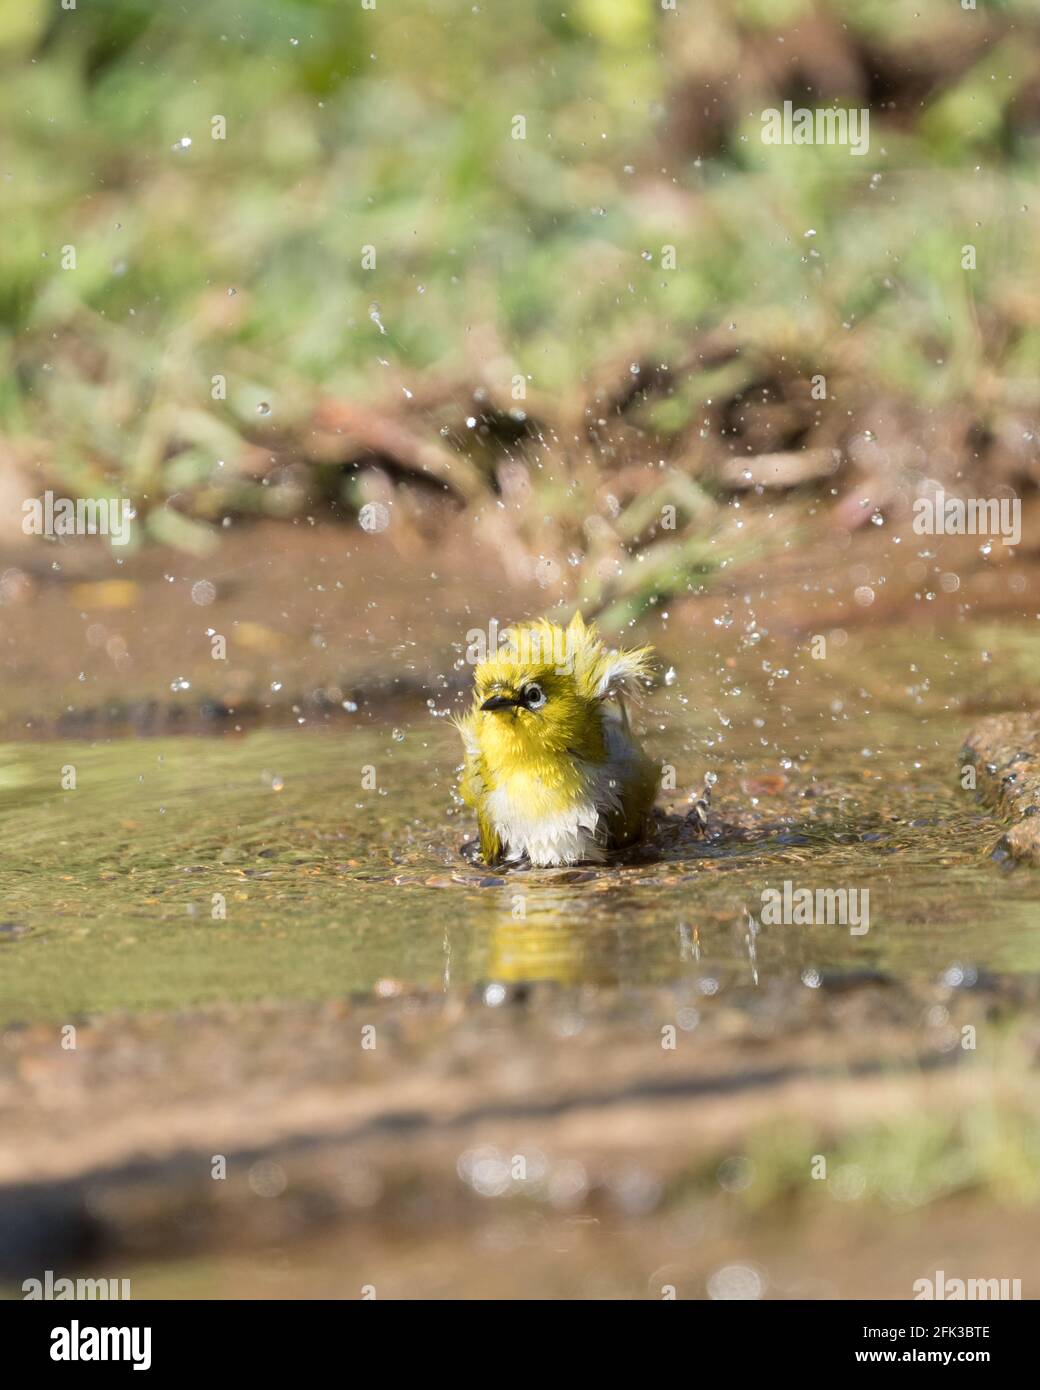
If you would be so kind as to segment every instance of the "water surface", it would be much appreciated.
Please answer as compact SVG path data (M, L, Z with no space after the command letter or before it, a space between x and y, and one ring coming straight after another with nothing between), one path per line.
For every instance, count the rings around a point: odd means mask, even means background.
M180 1009L218 1001L339 997L367 992L551 979L566 985L686 982L694 995L787 975L813 987L835 976L1031 972L1040 967L1040 914L1035 876L991 858L1001 827L959 783L961 742L978 709L1007 705L1032 681L1038 644L1030 628L962 626L939 636L906 631L852 633L824 659L761 635L732 644L729 659L690 657L639 713L648 748L675 772L660 801L681 813L708 771L717 774L712 830L704 843L665 832L657 859L571 870L488 872L461 860L457 849L474 827L452 797L459 744L442 705L420 701L391 729L370 706L336 728L197 737L5 745L0 754L0 814L3 832L0 1020L54 1020L110 1010ZM861 936L840 925L784 925L762 922L762 893L791 886L869 891L869 930Z

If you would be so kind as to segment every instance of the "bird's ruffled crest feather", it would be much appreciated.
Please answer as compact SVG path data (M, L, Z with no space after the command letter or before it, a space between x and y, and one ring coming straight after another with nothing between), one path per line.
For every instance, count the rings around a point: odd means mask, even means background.
M603 700L621 697L640 698L652 673L653 649L648 646L630 650L607 649L594 625L587 625L579 611L574 615L567 629L573 652L575 674L579 687L587 697Z
M476 668L475 679L478 691L494 686L513 687L524 679L536 679L550 672L573 677L577 693L587 699L604 700L620 697L636 698L642 695L652 672L653 649L648 646L631 650L607 649L595 625L586 624L579 611L565 628L544 619L514 625L503 632L503 646Z

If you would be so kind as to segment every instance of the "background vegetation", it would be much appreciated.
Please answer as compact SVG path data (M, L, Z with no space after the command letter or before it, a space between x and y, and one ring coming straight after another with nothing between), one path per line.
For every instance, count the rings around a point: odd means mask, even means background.
M754 494L831 503L846 527L899 508L927 476L950 483L975 469L1014 489L1036 479L1040 285L1037 275L1040 16L1031 0L994 0L971 12L948 0L706 0L669 10L645 0L494 6L449 0L286 0L265 4L93 0L66 11L44 0L0 0L0 166L5 238L0 270L0 474L12 499L51 485L95 496L115 489L134 498L149 536L198 550L217 544L222 519L254 513L293 517L330 508L351 519L367 500L392 509L396 525L429 536L462 508L499 528L504 557L517 574L579 567L587 601L639 605L776 534ZM870 152L762 144L761 109L783 103L870 106ZM674 534L655 531L667 503L678 509ZM812 399L810 378L826 375L827 399ZM962 269L962 246L976 246L977 270ZM226 139L211 139L215 115L226 118ZM511 138L516 115L526 118L526 140Z

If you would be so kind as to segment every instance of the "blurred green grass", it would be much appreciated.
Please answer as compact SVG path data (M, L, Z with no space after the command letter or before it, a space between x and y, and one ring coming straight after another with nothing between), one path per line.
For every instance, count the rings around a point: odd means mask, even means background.
M30 495L45 485L132 495L153 537L199 548L213 541L222 516L256 511L290 516L323 504L354 514L377 480L420 485L418 511L431 501L428 469L357 430L321 422L322 401L356 403L455 459L461 501L485 508L504 495L499 465L518 458L533 487L513 508L510 536L525 564L536 550L558 566L576 546L594 598L605 601L585 517L599 510L622 558L654 535L624 537L613 523L663 470L689 501L679 525L699 557L713 533L707 502L725 500L711 470L724 457L822 445L845 451L879 406L952 467L980 460L1014 483L1036 475L1040 296L1037 179L1040 107L1030 76L1040 57L1040 18L1031 0L1006 0L971 13L937 0L907 8L891 0L729 0L667 10L640 0L582 0L564 13L544 2L502 10L450 0L376 0L375 9L329 0L157 7L145 0L102 0L65 11L39 0L0 0L0 148L6 250L0 268L0 465L26 479ZM871 106L871 149L764 146L759 112L783 102ZM674 547L661 578L624 580L637 606L674 583ZM811 374L828 376L828 403L808 404ZM961 269L963 244L977 247L977 270ZM211 139L215 115L226 120L226 139ZM637 470L627 490L614 484L626 466ZM514 117L525 117L526 139L512 139Z

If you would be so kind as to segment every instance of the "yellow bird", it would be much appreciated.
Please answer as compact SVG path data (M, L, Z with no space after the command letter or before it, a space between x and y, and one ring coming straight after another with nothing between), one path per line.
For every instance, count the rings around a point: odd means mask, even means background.
M630 729L623 696L638 693L650 672L652 648L624 651L608 650L595 630L577 614L565 629L544 619L518 625L503 634L504 646L476 668L473 708L456 722L467 752L459 786L463 800L476 811L482 856L487 865L525 860L540 867L603 860L608 851L636 843L644 837L659 781L659 767L646 756Z

